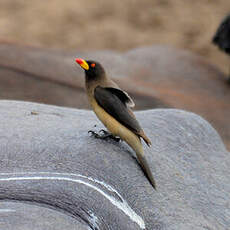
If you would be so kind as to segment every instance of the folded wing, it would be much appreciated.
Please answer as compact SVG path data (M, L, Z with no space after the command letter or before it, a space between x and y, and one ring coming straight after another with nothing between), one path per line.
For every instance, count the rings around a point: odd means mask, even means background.
M132 100L129 96L127 97L126 93L121 90L115 88L109 87L103 87L97 86L94 91L94 95L97 102L103 109L123 125L138 135L139 135L142 129L141 128L138 122L135 118L131 111L128 107L127 103L128 103L130 99Z
M117 88L109 87L104 88L106 89L117 96L121 101L127 105L127 107L129 107L133 108L135 105L133 101L130 96L129 96L127 92L124 91Z

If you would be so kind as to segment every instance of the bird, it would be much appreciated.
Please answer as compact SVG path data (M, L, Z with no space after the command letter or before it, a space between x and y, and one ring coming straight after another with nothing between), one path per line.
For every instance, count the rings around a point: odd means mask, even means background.
M102 122L109 132L103 130L104 134L101 136L96 133L92 131L88 131L94 134L98 138L104 138L113 137L118 141L117 137L126 142L135 152L139 163L143 171L153 188L156 189L156 184L153 176L147 161L145 157L143 147L141 141L142 138L148 146L151 147L151 142L144 132L131 109L135 106L133 101L127 92L123 91L117 84L108 77L103 66L99 62L92 60L85 60L80 58L76 58L75 62L76 61L85 72L85 87L89 102L93 110L98 118Z

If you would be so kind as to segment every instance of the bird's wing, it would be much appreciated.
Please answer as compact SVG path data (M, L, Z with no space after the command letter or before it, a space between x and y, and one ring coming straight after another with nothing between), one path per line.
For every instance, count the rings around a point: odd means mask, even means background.
M118 121L126 127L135 133L139 135L139 134L142 130L138 122L135 118L131 111L126 105L125 101L123 100L124 96L122 93L118 93L119 91L123 92L120 90L118 91L117 89L113 88L106 88L98 86L97 86L94 91L94 95L97 102L103 109Z
M135 104L131 98L128 94L128 93L120 89L112 87L106 87L106 90L110 91L111 93L116 95L119 99L129 107L131 108L135 106Z

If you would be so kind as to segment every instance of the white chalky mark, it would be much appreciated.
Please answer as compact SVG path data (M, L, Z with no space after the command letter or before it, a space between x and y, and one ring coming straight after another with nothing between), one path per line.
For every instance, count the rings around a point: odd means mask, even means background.
M98 219L96 215L92 212L91 211L89 212L91 224L93 225L93 229L99 229L98 223Z
M14 212L15 212L15 210L9 209L0 209L0 213Z
M0 173L1 177L2 176L21 175L29 174L42 175L40 176L19 176L4 178L0 178L0 181L10 181L31 180L55 180L68 181L83 184L93 189L98 192L111 202L111 203L126 214L131 220L137 224L138 224L141 229L145 229L145 224L143 219L138 215L135 212L115 189L105 183L92 178L88 177L78 174L58 173L46 172L37 172L39 173L32 172L28 172L24 173L20 172L21 173ZM122 201L120 201L111 196L107 194L103 191L95 186L91 184L79 179L75 179L67 177L65 176L71 176L84 178L104 186L106 188L110 191L111 191L117 194ZM46 176L43 174L51 175L53 176ZM62 177L57 177L59 176L64 176Z

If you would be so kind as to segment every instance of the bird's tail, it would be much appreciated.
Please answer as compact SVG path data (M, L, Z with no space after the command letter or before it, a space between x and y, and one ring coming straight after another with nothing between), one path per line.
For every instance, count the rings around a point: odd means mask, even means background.
M148 146L151 147L152 144L150 140L145 134L143 131L141 132L140 132L139 136L143 139Z
M135 151L138 161L144 173L151 184L154 188L155 190L156 188L156 184L153 176L146 158L145 157L143 148L140 137L144 139L148 146L151 146L151 142L144 133L143 131L137 134L135 134L129 130L125 132L124 131L125 135L121 136L122 139L126 141L129 146Z
M141 166L144 173L155 190L156 190L156 183L153 176L151 171L149 167L149 165L144 154L143 149L142 147L142 151L136 151L136 155L139 162Z

